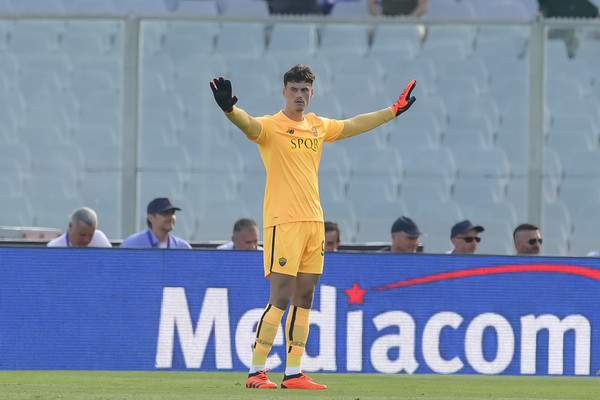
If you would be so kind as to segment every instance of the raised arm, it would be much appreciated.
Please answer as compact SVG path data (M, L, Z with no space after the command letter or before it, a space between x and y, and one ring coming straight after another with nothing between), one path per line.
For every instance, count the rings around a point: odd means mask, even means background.
M344 120L344 127L338 139L345 139L375 128L393 119L410 108L410 107L416 100L416 98L410 95L416 84L416 80L412 80L405 89L396 102L390 107L377 111L360 115Z
M234 106L238 100L237 96L233 96L232 87L230 80L221 77L213 79L210 83L210 86L214 96L215 100L219 106L225 113L228 119L234 123L248 138L257 138L261 131L261 123L255 118L251 116L243 110Z

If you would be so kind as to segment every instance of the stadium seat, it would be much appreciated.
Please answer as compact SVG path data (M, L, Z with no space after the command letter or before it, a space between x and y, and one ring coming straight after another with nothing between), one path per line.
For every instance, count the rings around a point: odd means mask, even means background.
M440 149L422 150L417 150L411 154L407 154L403 157L402 161L404 168L406 177L415 178L443 178L449 183L453 182L456 176L456 163L453 154L449 149L439 148Z
M561 183L558 196L559 200L565 204L570 213L574 213L587 203L600 202L600 183L598 180L582 179L573 179L567 178Z
M468 148L454 149L454 158L456 161L457 171L460 177L475 177L496 179L505 182L511 177L511 171L506 154L502 148L495 148L473 150Z
M588 222L582 222L577 224L574 231L569 240L569 256L582 257L586 256L590 252L599 250L598 238L597 234L598 230L598 220Z
M362 243L375 242L391 242L391 227L394 221L400 216L407 215L407 211L401 202L395 201L391 202L379 201L374 201L362 208L358 224L359 226L356 236L356 242Z
M597 136L592 133L593 132L574 129L566 131L563 130L551 129L547 138L547 144L548 148L553 149L558 155L562 163L570 159L574 154L596 150Z
M240 176L243 176L245 172L245 166L244 159L240 150L232 144L225 146L215 146L208 148L199 149L195 152L191 162L192 171L197 172L209 172L218 174L229 173Z
M259 215L251 215L246 207L245 200L236 198L229 200L220 199L207 201L201 208L196 211L197 219L197 229L194 235L194 240L203 241L226 241L230 240L234 223L238 219L244 217L255 219L258 223L262 221Z
M337 201L323 201L322 206L325 219L336 221L344 227L343 229L348 240L352 241L356 234L358 227L358 220L355 208L352 202L347 199L342 199Z
M104 14L122 14L122 11L115 1L109 0L62 0L65 7L66 12L76 14L89 14L93 15Z
M496 203L504 200L504 186L498 180L481 178L461 178L459 177L454 184L452 199L459 203L463 209L467 206L472 206L479 203Z
M516 227L519 221L516 209L510 202L501 201L499 202L483 202L476 204L471 207L468 207L468 210L463 207L463 211L472 221L476 221L476 223L484 225L494 223L494 222L506 224L509 229Z
M493 138L490 134L484 130L474 129L461 129L450 127L445 132L443 138L443 146L451 150L460 152L460 150L468 148L473 149L488 149L492 147L492 142Z
M155 15L166 14L170 12L170 11L165 0L122 0L122 2L117 3L119 6L125 13L133 15Z
M387 176L396 181L396 182L400 182L404 172L402 160L399 154L395 149L387 147L380 148L373 147L368 149L366 147L358 158L353 159L354 175L367 177L372 176Z
M35 226L33 207L29 199L22 196L23 195L14 196L4 192L0 196L0 200L3 205L3 209L0 213L0 218L2 226Z
M318 47L317 34L317 26L313 24L285 23L274 23L271 32L269 44L266 50L268 56L281 55L288 55L308 57L312 57L316 52ZM292 40L294 43L293 49L289 44Z
M66 197L62 195L58 195L54 193L47 193L43 196L30 198L35 217L34 218L35 226L66 229L69 221L69 215L76 209L84 205L82 199L75 195Z
M13 1L12 6L13 10L18 13L29 14L43 14L60 15L64 15L67 11L64 6L62 0L45 0L41 2L36 0L19 0L17 1Z
M400 193L399 197L406 207L407 211L409 215L415 215L416 211L420 207L421 203L427 200L432 200L442 202L447 202L450 198L450 186L446 179L442 178L436 178L426 177L424 178L407 178L402 181Z
M229 58L244 57L258 57L264 53L266 41L265 38L265 28L263 24L255 23L224 22L218 35L215 50L215 54L223 55Z
M376 55L382 57L387 57L397 54L408 59L414 58L420 50L420 40L418 27L414 25L384 24L378 24L375 30L372 43L370 47L369 57Z
M485 230L479 235L482 239L478 246L477 254L510 255L515 253L513 240L512 239L512 231L513 227L507 222L499 221L473 221L472 222L483 226Z
M476 16L476 13L473 5L466 1L457 2L453 0L438 0L431 3L428 11L422 17L426 19L434 19L438 18L445 19L470 19Z
M139 168L143 171L152 171L185 172L189 172L191 167L191 161L187 149L181 145L177 144L166 145L164 144L157 144L153 145L148 145L142 154L139 160Z
M345 180L352 174L352 166L346 148L340 145L334 144L333 145L325 144L323 151L319 168L319 175L338 175L344 177Z
M458 40L449 39L445 41L425 42L419 54L416 59L425 60L430 60L436 67L438 71L445 69L448 64L459 61L465 60L472 54L472 49L466 44Z
M582 152L574 153L570 158L566 160L563 166L565 174L565 178L598 178L600 174L600 169L598 169L598 165L600 165L600 150L596 150L589 152Z
M159 170L157 171L142 171L137 175L138 185L138 209L139 215L145 222L147 204L153 199L159 197L180 198L182 196L187 179L187 174L174 171Z
M164 40L164 44L162 50L172 61L174 65L186 64L192 61L196 57L205 57L214 51L214 36L209 27L207 25L202 33L165 33Z
M486 19L500 19L523 20L531 20L535 15L530 12L524 4L517 0L502 0L495 2L491 2L484 0L465 0L472 4L477 18Z
M217 2L216 1L206 0L201 1L193 0L180 0L175 3L177 3L176 8L172 11L176 14L189 15L210 15L215 16L220 14Z
M475 39L477 35L477 30L474 26L456 25L431 25L427 31L426 41L427 45L440 42L445 43L452 41L462 43L466 46L466 49L470 49L474 44Z
M352 176L349 180L346 195L346 197L352 201L357 210L362 210L362 207L373 202L378 202L387 201L391 202L397 199L399 186L397 182L387 175L379 176L359 176Z
M318 52L320 55L329 57L341 54L353 54L359 57L366 56L369 47L368 42L367 30L365 26L361 24L345 24L341 25L333 24L329 24L323 27L321 34L321 42Z
M266 17L269 15L269 9L267 1L248 0L227 0L227 6L223 9L221 9L221 14L228 16L243 16Z
M567 205L560 200L556 200L551 202L545 202L543 208L543 221L550 221L556 226L568 234L572 234L571 233L573 229L573 225L570 213Z

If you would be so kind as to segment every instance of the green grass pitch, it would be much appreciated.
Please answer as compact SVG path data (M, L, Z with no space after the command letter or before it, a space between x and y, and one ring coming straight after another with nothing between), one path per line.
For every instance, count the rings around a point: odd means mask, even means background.
M246 373L217 372L111 372L89 371L0 371L0 400L38 399L43 400L106 400L255 399L337 399L360 400L378 399L427 400L537 400L545 399L568 400L600 399L600 381L593 377L513 377L509 376L425 375L341 374L311 374L315 381L326 384L329 388L323 391L286 390L279 389L263 390L245 388ZM279 384L282 373L270 373L270 378Z

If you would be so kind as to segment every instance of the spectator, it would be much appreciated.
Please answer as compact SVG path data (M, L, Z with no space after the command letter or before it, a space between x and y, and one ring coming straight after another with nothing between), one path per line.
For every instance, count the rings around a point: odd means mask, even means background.
M175 206L169 198L156 198L149 203L147 207L147 225L149 229L131 235L122 242L120 247L133 248L191 248L190 243L169 233L174 229L176 222L175 210L180 211L181 209Z
M595 251L590 252L586 255L589 257L600 257L600 250L597 250Z
M567 1L563 0L538 0L539 8L540 13L546 18L557 17L593 18L599 17L600 15L599 9L592 1L586 0L571 0Z
M594 3L588 0L538 0L539 11L542 16L546 18L560 17L581 18L596 18L600 17L600 10ZM570 58L573 58L579 45L579 41L576 30L571 28L561 28L548 29L548 38L553 39L553 38L560 39L565 43Z
M480 240L479 233L484 231L483 227L478 225L474 225L468 220L464 220L454 225L451 229L451 241L455 247L449 254L476 254Z
M392 245L385 247L378 251L389 251L395 253L415 253L419 251L419 237L423 234L413 220L404 216L400 216L393 224L391 230Z
M323 9L319 3L315 0L268 0L270 14L323 14Z
M47 243L47 247L113 247L104 233L97 228L98 221L96 212L92 209L87 207L82 207L73 211L70 217L70 221L68 225L68 230L63 234Z
M415 80L411 81L395 103L385 108L342 120L326 118L306 112L314 93L313 84L316 78L311 68L298 63L284 74L282 91L286 107L273 115L254 117L235 105L239 99L233 93L231 81L222 77L213 79L210 84L215 100L227 118L239 128L249 139L258 145L267 174L263 211L264 229L264 276L270 279L269 301L258 323L251 364L246 384L247 388L273 389L279 386L266 375L265 365L286 310L287 356L282 388L293 389L327 389L326 385L316 383L302 372L302 358L309 335L310 317L315 291L324 267L323 243L325 236L323 213L319 195L318 169L324 143L349 138L373 129L396 118L411 107L416 99L411 94L416 84Z
M217 249L230 250L263 250L263 248L258 245L258 239L259 231L257 223L253 219L247 218L241 218L236 221L234 225L232 239L231 241L218 246Z
M429 0L368 0L368 6L369 12L374 16L396 16L419 17L428 11L429 7Z
M325 243L324 248L326 252L333 252L337 251L341 242L340 228L338 223L331 221L324 221L325 233Z
M541 249L542 241L541 235L537 226L528 223L524 223L516 227L513 233L513 238L518 255L526 255L539 254Z

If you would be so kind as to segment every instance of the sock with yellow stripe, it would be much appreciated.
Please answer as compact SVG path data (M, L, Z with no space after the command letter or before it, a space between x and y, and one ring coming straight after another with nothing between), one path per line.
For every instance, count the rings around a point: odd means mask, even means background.
M250 373L256 372L258 370L264 370L266 359L271 349L285 310L282 310L270 304L268 304L258 323L256 336L252 360L252 365L250 369Z
M292 375L300 373L301 369L301 360L304 353L309 332L309 319L310 309L291 306L287 316L286 327L287 351L287 359L285 375Z

